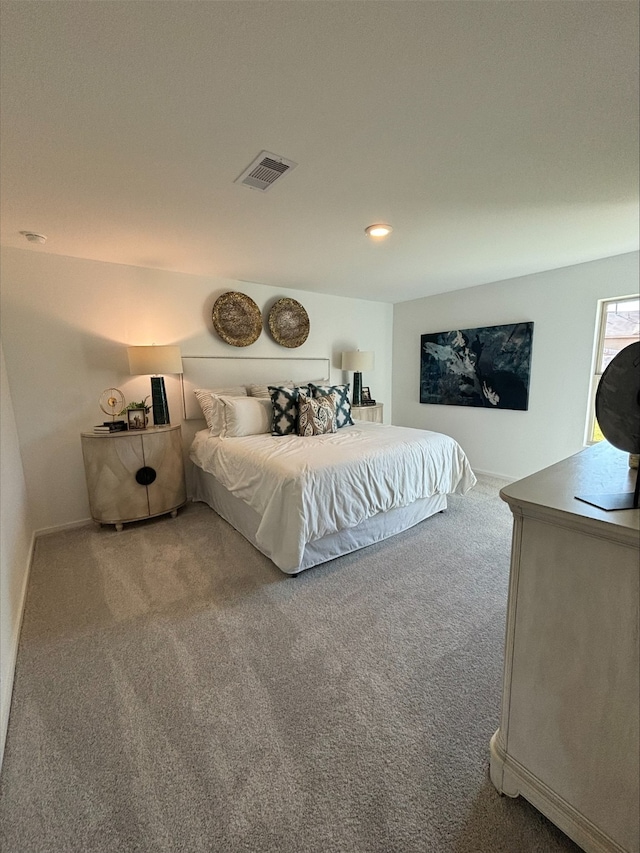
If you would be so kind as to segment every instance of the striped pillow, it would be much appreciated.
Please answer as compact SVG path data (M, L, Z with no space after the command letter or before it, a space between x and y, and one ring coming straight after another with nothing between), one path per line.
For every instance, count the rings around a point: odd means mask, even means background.
M234 387L215 389L196 389L194 392L199 404L208 427L212 435L219 436L224 429L225 424L224 415L224 405L219 399L220 396L234 397L247 396L245 386L234 386Z

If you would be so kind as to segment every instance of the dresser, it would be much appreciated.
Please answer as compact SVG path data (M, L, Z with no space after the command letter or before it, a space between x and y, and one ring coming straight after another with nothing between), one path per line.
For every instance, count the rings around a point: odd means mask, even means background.
M351 408L353 420L369 421L370 422L383 423L383 404L377 403L370 406L352 406Z
M514 516L500 725L490 743L490 776L498 791L511 797L522 795L589 853L639 853L640 758L639 717L640 698L638 636L639 627L640 509L608 512L578 500L574 496L633 491L636 471L628 468L629 455L603 442L503 489L500 496L507 502Z
M94 521L104 524L114 524L117 530L121 530L124 523L169 513L175 518L178 508L186 502L186 496L181 427L168 425L137 431L127 431L108 434L81 433L81 442L91 515Z

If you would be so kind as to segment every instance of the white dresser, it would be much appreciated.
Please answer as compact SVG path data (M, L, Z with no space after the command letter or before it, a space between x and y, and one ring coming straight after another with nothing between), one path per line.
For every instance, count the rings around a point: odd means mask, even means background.
M604 442L503 489L500 496L510 505L514 520L500 726L491 741L490 777L498 791L510 796L523 795L588 853L638 853L640 846L639 649L640 509L607 512L576 499L574 495L632 491L636 473L628 468L628 455Z
M153 427L144 430L99 434L88 432L80 434L91 513L94 521L105 524L113 524L121 531L123 523L168 513L175 517L178 508L186 502L186 495L181 430L180 425Z

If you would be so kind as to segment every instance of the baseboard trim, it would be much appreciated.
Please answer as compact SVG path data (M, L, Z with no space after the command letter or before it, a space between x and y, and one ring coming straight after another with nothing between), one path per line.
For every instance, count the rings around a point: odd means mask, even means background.
M486 476L499 479L503 479L508 481L508 483L512 483L519 479L508 475L503 473L499 473L473 468L474 473L477 475Z
M26 560L26 568L19 599L19 616L14 630L8 655L9 663L4 674L0 696L0 771L2 766L9 723L18 650L25 609L27 591L35 548L36 533L32 532Z
M34 535L37 538L68 530L87 526L94 523L91 518L88 518L79 520L36 530Z

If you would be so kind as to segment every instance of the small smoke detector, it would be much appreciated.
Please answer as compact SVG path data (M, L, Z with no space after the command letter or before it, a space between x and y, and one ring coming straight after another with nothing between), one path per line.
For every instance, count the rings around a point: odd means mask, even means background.
M278 155L263 150L234 182L264 192L271 188L275 182L279 180L286 174L294 169L299 164Z
M20 231L19 233L25 237L27 241L33 243L42 244L46 243L47 239L45 235L30 231Z

